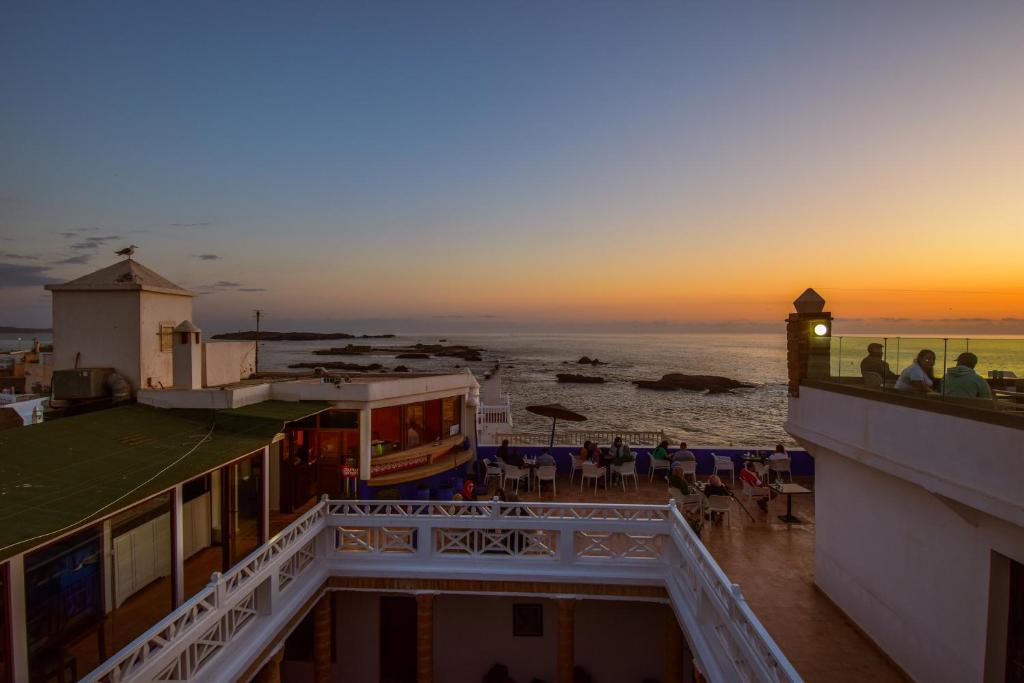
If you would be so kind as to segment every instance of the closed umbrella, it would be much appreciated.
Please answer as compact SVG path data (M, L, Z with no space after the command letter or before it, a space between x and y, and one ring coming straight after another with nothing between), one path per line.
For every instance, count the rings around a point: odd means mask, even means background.
M554 445L555 426L558 419L561 419L575 422L586 421L586 416L575 412L557 403L532 406L527 406L526 410L531 413L546 417L552 417L552 426L550 446Z

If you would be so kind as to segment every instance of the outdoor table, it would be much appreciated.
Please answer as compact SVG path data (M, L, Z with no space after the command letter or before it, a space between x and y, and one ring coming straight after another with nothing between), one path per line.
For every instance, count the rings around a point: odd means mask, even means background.
M532 483L536 475L536 468L538 467L536 457L532 458L523 458L523 467L527 468L528 472L527 483L527 490L528 492L532 490Z
M779 519L787 524L797 524L804 522L792 514L792 495L809 494L814 492L798 484L788 483L770 485L772 489L779 493L787 496L787 509L785 515L780 515Z

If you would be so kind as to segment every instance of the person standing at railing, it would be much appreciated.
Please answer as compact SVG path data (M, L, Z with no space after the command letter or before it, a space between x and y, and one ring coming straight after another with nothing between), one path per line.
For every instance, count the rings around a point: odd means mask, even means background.
M954 397L992 399L992 393L988 383L974 371L979 358L974 353L965 352L958 355L956 367L948 369L944 385L944 395Z
M924 348L917 355L914 362L902 371L895 385L895 390L900 391L926 394L935 386L935 380L933 374L936 357L934 352Z
M860 366L862 377L869 373L873 373L879 376L885 381L890 381L898 379L898 375L892 371L889 365L883 358L884 348L882 344L876 343L870 343L867 348L868 355L861 361Z

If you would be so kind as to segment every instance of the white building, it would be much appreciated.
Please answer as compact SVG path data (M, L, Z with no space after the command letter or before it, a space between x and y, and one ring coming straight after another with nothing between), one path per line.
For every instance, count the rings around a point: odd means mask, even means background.
M809 340L814 325L831 318L819 308L790 317L791 396L786 430L816 456L816 584L913 679L923 681L1019 681L1024 629L1024 417L990 402L952 402L865 386L860 377L841 381L815 369L815 361L802 356L829 353L827 342Z
M172 387L175 383L173 368L174 329L180 324L193 319L192 302L193 294L136 261L127 259L66 283L46 286L53 294L54 371L78 368L111 368L126 379L134 392L144 388ZM213 386L239 380L255 371L255 346L253 342L217 342L210 344L200 342L199 362L204 366L200 378L204 386Z

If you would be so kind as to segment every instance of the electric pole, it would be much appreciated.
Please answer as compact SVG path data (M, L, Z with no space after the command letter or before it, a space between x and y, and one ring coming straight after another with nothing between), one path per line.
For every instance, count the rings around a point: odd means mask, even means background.
M254 309L256 321L256 343L255 364L256 372L259 373L259 354L260 332L260 321L262 313L262 309Z

